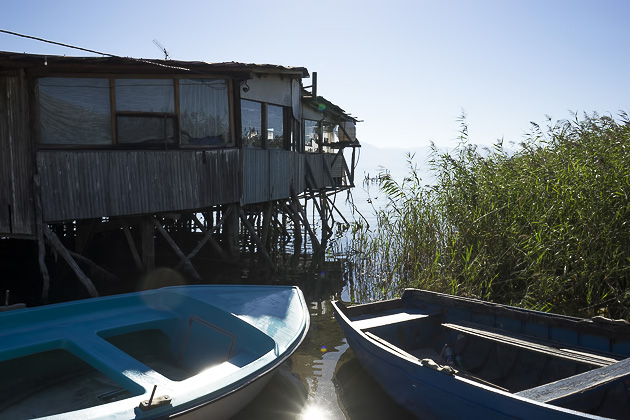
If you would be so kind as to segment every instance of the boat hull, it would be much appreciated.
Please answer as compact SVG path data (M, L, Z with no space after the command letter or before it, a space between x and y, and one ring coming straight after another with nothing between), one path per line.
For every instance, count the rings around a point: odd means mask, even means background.
M422 315L415 304L404 310L391 308L405 308L402 302L391 301L364 305L354 312L339 302L333 302L335 315L355 355L365 369L394 400L420 419L464 418L471 419L500 419L507 418L540 419L607 418L573 409L531 399L468 375L456 366L451 368L436 353L432 359L412 354L416 346L425 347L427 336L422 335L422 329L414 330L419 344L412 345L408 334L409 324L426 322L429 313ZM442 321L453 320L446 319L449 309L443 309L431 314ZM620 361L621 369L626 370L625 361ZM388 324L396 316L399 321ZM378 325L379 318L384 325ZM608 372L612 368L603 367ZM439 307L433 306L431 312ZM435 335L441 338L445 335Z
M0 403L0 418L111 419L147 418L227 419L249 403L271 378L274 372L298 347L306 335L310 323L308 308L300 290L296 287L207 285L171 287L155 290L18 310L0 315L0 391L4 397Z

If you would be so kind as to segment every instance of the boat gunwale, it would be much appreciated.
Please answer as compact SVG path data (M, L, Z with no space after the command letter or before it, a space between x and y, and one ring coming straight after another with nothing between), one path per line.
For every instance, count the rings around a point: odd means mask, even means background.
M87 308L96 300L101 303L97 309L84 311L81 315L92 315L94 319L101 319L104 312L98 309L108 308L107 302L125 299L141 299L147 292L152 295L157 295L161 291L172 289L184 289L203 288L215 290L224 289L234 289L237 294L241 287L254 291L259 290L290 291L290 297L286 302L287 306L297 297L300 305L291 312L293 315L302 314L300 322L287 328L292 331L290 335L279 343L274 335L262 330L256 325L245 318L213 304L212 302L198 299L201 303L209 306L238 320L249 328L254 328L274 342L271 348L247 365L255 369L244 375L236 375L235 380L212 389L206 394L170 407L172 411L163 413L156 413L159 418L172 418L204 407L235 393L273 371L291 356L304 340L308 332L310 324L310 313L302 292L298 286L270 285L212 285L173 286L142 292L134 292L126 294L76 300L58 303L53 309L48 305L32 308L26 308L10 312L0 313L0 319L8 315L13 322L6 328L2 328L3 335L12 335L23 326L51 310L59 311L62 319L69 308ZM3 349L0 353L11 357L2 357L3 361L9 361L16 357L35 354L50 350L61 349L69 351L92 367L110 377L112 377L81 352L77 353L72 342L68 345L62 336L55 340L45 339L28 346L19 345L13 349ZM141 312L162 314L161 320L173 320L179 317L167 308L156 308L150 307ZM98 405L87 408L58 414L62 416L68 414L103 407ZM121 324L114 326L110 325L97 330L108 331L121 327L125 330L125 325ZM137 386L145 388L140 382L134 382L123 386L129 390ZM126 305L116 308L109 307L113 310L130 309L135 311L135 305ZM90 330L106 344L107 340L91 327ZM182 293L185 297L195 299L195 294ZM284 348L281 353L279 349L279 344ZM15 353L27 349L26 353ZM116 376L111 378L120 383ZM131 398L139 399L141 394ZM236 373L245 371L240 368ZM31 329L36 332L38 326ZM145 321L137 324L146 325ZM169 313L173 316L163 316ZM76 314L67 318L72 319Z
M461 303L467 308L471 306L477 308L477 303L488 304L483 306L501 311L506 308L507 312L513 315L531 312L544 317L554 318L562 323L567 322L574 328L586 325L592 326L593 321L587 319L524 309L468 298L415 289L406 289L402 297L392 299L349 306L340 301L331 301L336 316L344 331L347 327L358 337L347 337L348 341L354 341L363 347L363 351L379 359L378 363L392 364L363 346L358 339L362 339L368 343L395 357L395 359L421 367L427 367L421 360L401 349L397 352L398 346L385 340L389 345L387 346L371 337L354 325L354 321L349 317L358 317L380 309L396 309L413 308L415 305L408 305L403 301L406 293L409 301L409 292L425 292L430 296L437 296L440 301L439 304L447 304L454 301ZM496 388L465 377L455 371L452 377L453 379L478 388L535 406L539 406L546 409L582 418L603 419L603 417L559 406L543 401L527 397L524 390L522 394ZM590 370L589 372L597 372L601 369L610 370L619 364L630 364L630 358L625 358L611 365ZM624 324L620 325L604 324L603 326L606 331L630 328L630 326ZM425 379L416 376L413 380L420 382L423 386L436 387ZM598 322L596 330L601 333ZM574 375L567 378L567 380L580 375ZM466 400L472 404L477 404L471 400ZM530 389L542 388L544 385ZM551 387L552 382L545 385ZM606 386L605 382L599 386ZM434 300L429 303L436 303ZM447 392L445 388L442 392Z

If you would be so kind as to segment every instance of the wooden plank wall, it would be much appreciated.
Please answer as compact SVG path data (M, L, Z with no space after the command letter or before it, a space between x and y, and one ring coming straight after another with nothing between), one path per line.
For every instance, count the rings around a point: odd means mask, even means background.
M243 148L245 149L241 149L243 160L243 174L241 204L243 205L268 201L270 195L269 190L269 184L270 180L269 173L269 167L270 163L268 150Z
M117 216L197 209L239 201L240 195L240 174L239 149L222 149L207 151L60 151L38 151L37 162L40 177L44 220L48 222L111 216Z
M32 160L31 145L28 126L29 120L26 80L20 71L13 74L0 75L0 235L20 235L31 236L35 234L33 195Z
M112 216L119 216L199 209L210 206L239 202L243 205L290 198L292 185L298 195L306 190L306 161L308 160L317 189L334 187L325 165L329 168L335 155L323 154L302 154L281 150L241 149L219 149L205 151L80 151L42 150L37 153L37 164L40 178L44 222L55 222Z
M291 185L298 194L305 190L305 166L303 154L282 150L242 149L243 157L243 192L241 201L243 205L268 201L289 199L291 195Z

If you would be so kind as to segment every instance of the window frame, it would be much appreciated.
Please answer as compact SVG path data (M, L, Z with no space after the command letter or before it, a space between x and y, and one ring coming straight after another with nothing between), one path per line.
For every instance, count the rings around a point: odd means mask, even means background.
M290 107L274 103L267 102L246 98L241 98L241 101L247 101L257 103L261 105L261 133L262 147L252 146L245 146L242 137L242 127L239 136L240 147L245 149L264 150L289 150L293 147L290 139L293 133L293 122L291 116L291 111ZM268 140L268 107L269 105L280 108L282 111L282 145L280 148L276 147L269 147ZM241 120L242 125L242 107L240 108Z
M154 149L206 149L227 148L236 147L236 139L234 115L233 79L224 77L212 77L212 75L193 75L189 76L171 75L123 74L82 74L61 73L57 74L40 74L33 77L33 84L35 95L33 103L33 113L37 122L35 131L36 145L38 149L79 149L92 150L105 149L109 150L124 149L149 150ZM110 122L111 143L92 144L84 143L60 144L42 143L41 121L39 96L39 80L45 78L61 79L65 78L78 79L104 79L109 80ZM229 124L229 138L227 143L221 144L186 144L181 142L180 99L179 81L183 79L201 79L209 79L224 80L227 88ZM159 112L127 111L118 111L116 107L116 88L115 83L116 79L142 79L146 80L155 79L173 81L174 112L170 113ZM120 143L118 137L118 116L154 117L159 116L174 119L175 128L174 132L175 142L131 143Z

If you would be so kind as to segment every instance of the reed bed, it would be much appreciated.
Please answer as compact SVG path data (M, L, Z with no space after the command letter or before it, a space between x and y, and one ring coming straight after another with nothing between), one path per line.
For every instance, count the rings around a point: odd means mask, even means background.
M532 123L532 130L515 150L507 151L499 141L490 149L481 150L470 144L464 117L458 147L447 154L434 147L429 165L436 182L427 186L420 178L412 156L407 156L408 176L401 182L385 174L379 184L381 194L387 194L388 204L376 212L377 227L356 221L352 227L350 254L357 285L366 289L363 295L373 299L397 295L404 287L417 287L546 311L584 316L600 314L616 318L630 318L630 121L624 112L617 117L588 115L554 123L549 119L543 127Z

